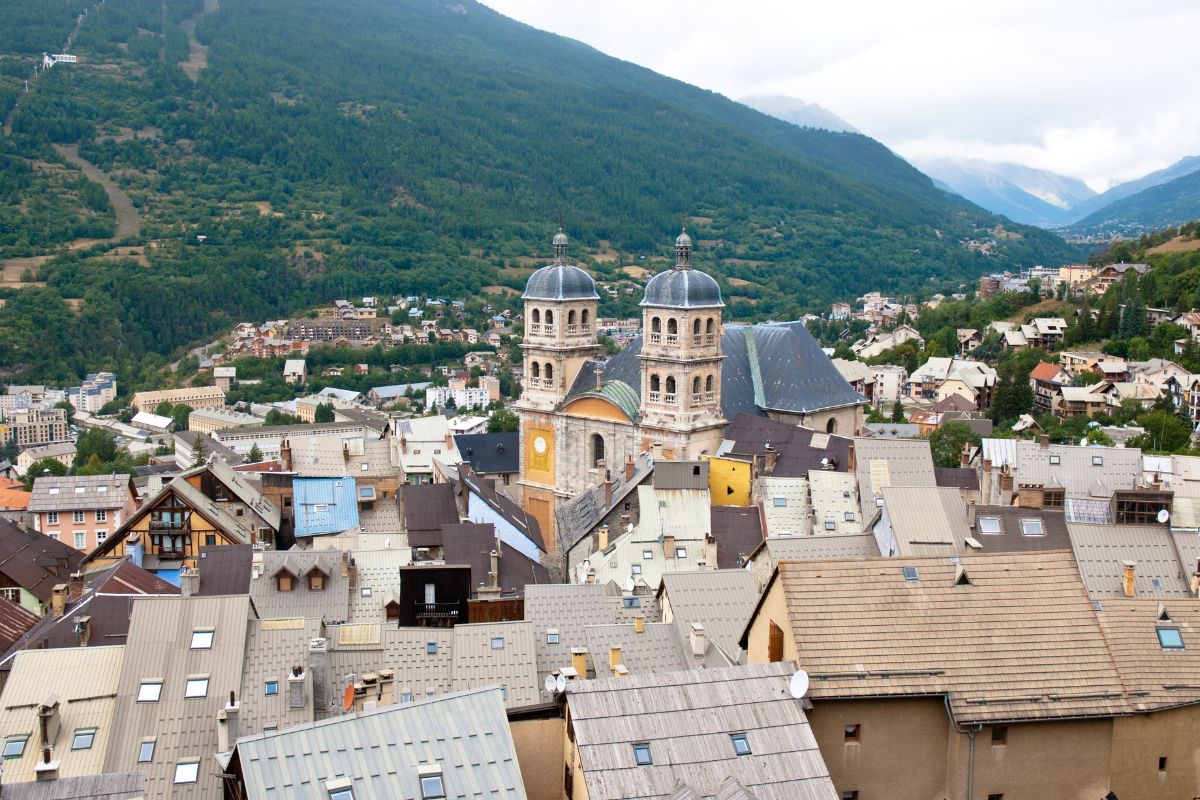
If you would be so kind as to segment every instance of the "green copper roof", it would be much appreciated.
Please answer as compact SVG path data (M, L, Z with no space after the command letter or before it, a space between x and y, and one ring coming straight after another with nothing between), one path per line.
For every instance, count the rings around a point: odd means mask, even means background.
M625 382L619 380L603 381L597 386L572 395L571 400L586 397L599 397L607 400L615 405L633 421L637 419L640 403L637 393Z

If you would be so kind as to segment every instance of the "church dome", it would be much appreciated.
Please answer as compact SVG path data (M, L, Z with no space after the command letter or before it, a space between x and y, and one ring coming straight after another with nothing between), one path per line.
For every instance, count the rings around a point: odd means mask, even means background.
M533 273L528 280L522 298L528 300L568 301L573 300L599 300L594 281L586 271L567 262L568 237L562 228L553 238L555 261Z
M647 283L641 306L649 306L675 308L719 308L724 306L718 284L711 276L698 270L673 268L657 274Z

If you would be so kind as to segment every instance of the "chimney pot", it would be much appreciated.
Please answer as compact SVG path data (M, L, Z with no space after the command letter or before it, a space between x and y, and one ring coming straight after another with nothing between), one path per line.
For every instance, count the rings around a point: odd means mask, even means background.
M1133 597L1135 593L1136 561L1123 561L1123 592L1126 597Z
M645 620L644 616L640 614L634 617L634 621L635 633L639 635L644 634L645 630Z
M581 647L572 648L571 654L572 662L572 667L577 674L582 677L586 677L587 673L587 660L588 652L587 648Z
M631 456L627 456L624 467L625 471L625 480L632 480L636 471L635 464Z

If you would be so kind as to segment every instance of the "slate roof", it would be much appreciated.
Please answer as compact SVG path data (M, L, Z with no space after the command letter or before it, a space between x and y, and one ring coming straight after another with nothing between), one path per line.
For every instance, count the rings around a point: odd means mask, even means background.
M598 300L594 281L586 271L576 266L564 262L551 264L536 270L528 279L521 299L528 300L546 300L553 301L576 300Z
M831 800L837 796L800 702L786 691L795 665L787 661L773 664L676 672L641 672L626 677L569 683L568 705L590 800L625 798L671 798L682 781L694 790L694 797L735 796L728 793L727 779L732 779L758 800ZM634 763L634 742L649 742L653 765L640 767ZM745 733L753 756L736 756L729 735L734 733Z
M462 485L486 504L496 513L543 552L547 550L537 520L512 499L496 490L495 480L475 475L462 475Z
M743 565L744 561L763 539L763 534L759 513L756 507L743 508L734 506L714 506L710 510L710 525L711 533L717 544L717 565L719 569L735 569Z
M66 544L39 533L27 530L0 516L0 573L31 594L44 604L49 602L54 585L68 582L70 574L78 570L83 560L84 554Z
M1020 552L1071 549L1071 543L1065 516L1062 510L1040 509L1000 505L976 505L975 510L976 522L970 534L982 547L982 552ZM1042 535L1027 535L1023 533L1022 520L1040 520ZM985 532L982 520L995 520L999 529L998 533Z
M541 702L541 681L537 670L533 628L533 622L511 621L492 623L479 623L455 626L453 630L452 675L453 689L459 691L497 685L504 689L505 705L510 708L532 705Z
M1128 711L1121 682L1070 552L962 555L960 565L940 556L915 558L781 562L767 593L781 589L788 609L789 636L812 680L808 694L813 700L946 694L953 721L964 724L1112 715ZM915 567L917 580L906 579L903 567ZM964 570L970 584L957 585L958 569Z
M612 477L611 501L605 505L605 487L601 484L589 487L570 499L558 505L555 511L560 539L566 545L565 549L570 550L595 528L606 515L621 504L645 479L653 474L654 466L649 454L640 454L634 461L635 467L633 476L626 480L624 467L614 471Z
M668 308L719 308L724 307L719 286L714 278L703 271L686 268L674 267L655 274L646 284L643 300L639 303L643 307L650 306Z
M721 335L722 365L721 395L722 413L727 420L733 420L739 412L765 417L765 409L794 413L806 413L864 403L866 399L851 389L801 321L787 323L746 325L726 324ZM640 336L601 366L601 381L621 381L640 401L641 383L641 365L639 359L642 341ZM568 395L569 400L595 387L595 361L581 368Z
M471 571L471 585L476 590L490 583L491 561L490 554L497 546L495 527L489 523L483 524L467 523L442 526L443 560L447 563L470 565ZM499 585L504 595L521 595L528 584L549 583L550 577L545 567L522 554L514 548L501 546L499 553Z
M730 444L722 446L722 454L757 456L761 465L767 443L777 451L776 464L772 476L782 478L806 477L809 471L823 469L822 459L836 462L835 470L844 472L849 469L852 440L846 437L832 435L787 423L743 413L736 416L724 431L724 441Z
M132 494L131 479L128 474L113 475L77 476L45 476L35 479L29 507L31 512L65 511L121 508Z
M965 506L958 489L941 487L884 487L882 491L884 514L891 527L897 549L897 553L881 553L885 555L910 556L952 555L965 549L964 541L970 534ZM881 538L880 543L881 550L887 545Z
M739 648L738 641L757 603L758 594L750 571L743 569L721 569L713 570L664 574L659 592L660 605L664 594L670 606L673 621L685 642L691 623L702 623L709 641L723 649L727 655L736 656Z
M519 471L519 432L506 433L463 434L454 436L454 441L461 456L474 472L482 475L511 473Z
M951 487L963 490L980 490L979 474L971 467L940 467L934 466L935 484L940 487Z
M540 584L526 587L524 617L533 623L538 673L543 675L571 665L571 651L573 647L587 647L586 629L589 625L618 623L628 625L632 630L634 617L641 615L648 624L660 618L657 602L652 595L640 595L627 599L637 601L637 607L626 607L626 597L609 594L605 586L598 584ZM557 631L559 640L554 643L548 641L547 631Z
M526 797L504 706L497 688L481 688L324 720L272 734L238 739L233 764L244 777L247 795L258 800L328 800L327 780L348 778L356 800L383 800L422 797L417 767L427 764L441 764L447 797L483 797L522 800Z
M405 484L400 486L398 492L403 513L403 520L410 547L440 546L442 542L441 529L443 524L459 524L460 518L453 487L449 484Z
M1096 597L1114 597L1123 595L1124 561L1131 561L1136 563L1135 596L1153 598L1190 597L1189 585L1170 531L1162 525L1097 525L1068 522L1067 527L1079 570L1090 593Z

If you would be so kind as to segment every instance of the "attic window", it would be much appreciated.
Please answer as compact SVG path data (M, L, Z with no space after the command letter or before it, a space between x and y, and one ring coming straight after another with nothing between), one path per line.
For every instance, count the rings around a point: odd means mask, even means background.
M199 760L191 760L177 763L175 767L174 780L174 784L188 784L198 782L199 764Z
M82 494L86 491L86 487L82 486L76 486L74 489L75 494Z
M560 640L560 635L558 629L548 629L546 636L546 644L559 644Z
M636 563L631 565L631 573L634 575L642 575L642 565Z
M650 550L642 550L642 556L644 560L653 560L653 552Z
M675 555L677 559L687 559L687 551L685 547L677 547L675 550Z
M1181 650L1185 649L1179 629L1174 627L1157 627L1156 632L1161 648L1165 650Z
M364 598L371 598L373 593L372 587L361 587L360 592L360 596Z
M313 509L314 513L326 513L330 510L328 504L314 504Z
M490 642L490 646L492 650L503 650L505 645L505 641L503 636L492 636Z
M978 529L981 534L996 535L1001 534L1001 526L999 518L993 517L980 517L977 522Z
M1061 456L1053 454L1049 456L1049 465L1061 465Z
M906 581L914 582L919 580L919 572L917 566L903 566L902 569L903 576Z
M264 694L267 696L275 696L279 694L279 682L276 680L267 680L264 685Z
M787 497L773 497L773 503L774 507L787 507Z
M203 698L207 696L209 680L208 676L192 676L187 679L185 689L185 699L192 698Z
M745 733L731 734L731 740L736 756L743 756L753 754Z
M277 590L280 592L291 592L294 588L294 577L285 572L279 574L276 579L277 583Z
M60 493L60 489L56 487L55 487L48 489L48 493L51 495L56 495Z
M433 765L419 767L419 773L422 800L439 800L446 797L443 777L440 766Z
M824 529L828 531L832 531L836 529L836 523L832 520L826 520L824 523Z
M623 600L623 608L641 608L641 599L638 597L625 597Z
M215 631L212 629L196 629L192 633L190 649L211 649Z
M855 516L854 512L848 511L844 513L844 521L851 522L855 521Z
M1103 456L1099 455L1093 455L1091 458L1091 462L1093 466L1103 466Z
M1030 537L1045 536L1045 531L1041 518L1020 518L1021 535Z
M13 736L5 740L2 753L3 758L7 759L14 758L20 758L23 754L30 734Z
M633 744L633 748L636 766L648 766L653 764L653 761L649 742L642 742Z
M163 682L160 680L145 680L140 683L137 698L137 702L158 702L160 698Z
M93 746L97 729L95 727L78 729L74 733L71 748L72 751L81 750L90 750Z
M430 641L426 643L426 653L430 655L436 654L438 650L437 641Z
M141 741L139 745L137 763L148 763L152 761L154 755L156 740L152 738Z
M342 788L332 789L329 792L329 800L353 800L354 795L353 794L352 787L347 786Z
M326 576L322 573L316 570L309 573L308 578L309 590L314 591L323 591L325 588L325 584Z

